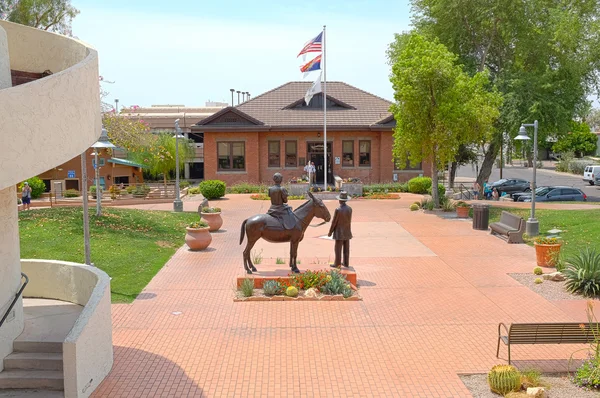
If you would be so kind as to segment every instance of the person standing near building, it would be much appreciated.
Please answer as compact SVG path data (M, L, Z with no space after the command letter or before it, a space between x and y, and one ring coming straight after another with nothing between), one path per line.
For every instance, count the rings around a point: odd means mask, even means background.
M342 265L345 267L349 267L349 242L352 237L351 229L352 209L345 203L350 199L346 191L342 191L336 198L338 199L340 206L335 211L332 223L329 231L328 236L332 236L335 241L335 259L331 267L338 268ZM343 260L342 257L342 248L343 250Z
M30 210L31 192L32 191L27 181L23 183L22 194L22 202L24 206L24 210Z
M314 163L309 161L303 170L307 173L309 180L310 185L313 185L315 181L315 175L316 171Z

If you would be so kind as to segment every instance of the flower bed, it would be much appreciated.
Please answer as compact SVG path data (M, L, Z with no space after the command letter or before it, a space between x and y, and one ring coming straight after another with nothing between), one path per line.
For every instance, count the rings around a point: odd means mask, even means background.
M398 194L382 193L375 193L371 194L368 194L362 197L365 199L400 199L400 197Z
M267 195L269 194L254 194L250 196L251 199L256 200L270 200L270 197ZM304 200L305 198L304 196L300 195L289 195L288 198L288 200Z

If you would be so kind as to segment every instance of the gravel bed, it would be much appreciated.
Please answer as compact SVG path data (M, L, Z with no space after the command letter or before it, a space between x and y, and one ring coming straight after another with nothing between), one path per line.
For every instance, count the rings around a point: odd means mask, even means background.
M547 390L549 398L598 398L600 394L597 392L584 389L577 386L570 381L568 375L552 374L543 374L542 381L550 386ZM476 374L474 375L461 375L460 378L471 393L474 398L498 398L502 396L491 392L487 382L487 374Z
M509 275L520 283L548 300L577 300L586 299L583 296L576 294L569 293L565 287L565 281L560 282L545 280L540 284L535 284L534 282L536 278L542 278L542 275L538 276L531 273L524 274L522 273L514 273Z

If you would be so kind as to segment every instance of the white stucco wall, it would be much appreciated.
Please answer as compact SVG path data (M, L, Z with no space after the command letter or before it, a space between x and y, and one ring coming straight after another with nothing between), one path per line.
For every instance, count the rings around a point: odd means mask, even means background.
M0 190L0 238L0 319L3 317L20 287L21 278L19 237L18 232L18 219L16 199L16 190L14 186ZM23 317L22 300L18 300L14 309L0 329L0 372L3 368L3 358L12 352L13 346L13 340L23 331ZM11 87L11 80L8 54L7 35L0 25L0 90Z
M63 360L66 398L89 397L111 370L113 361L110 279L106 273L94 267L74 263L45 260L22 260L22 269L29 275L31 281L24 293L25 297L40 297L68 301L84 306L83 311L63 344Z
M0 87L0 107L2 114L0 121L0 146L4 153L0 160L0 189L41 173L79 155L95 142L101 131L101 123L98 72L98 56L94 49L76 40L44 31L0 20L0 27L6 31L11 69L39 73L49 70L54 74L39 80L8 89ZM28 167L21 166L25 160Z

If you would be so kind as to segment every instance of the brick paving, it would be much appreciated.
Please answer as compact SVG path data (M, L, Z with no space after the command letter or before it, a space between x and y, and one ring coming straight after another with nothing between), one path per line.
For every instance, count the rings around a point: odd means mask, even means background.
M407 209L417 197L404 193L399 201L353 200L355 238L351 243L351 263L357 272L363 302L232 302L235 277L242 272L242 246L238 245L242 219L267 210L268 202L250 200L247 195L231 196L212 204L223 208L223 232L214 234L210 251L190 253L185 246L179 249L132 305L113 305L115 363L112 372L95 393L93 397L321 397L469 397L469 392L458 377L458 373L481 373L506 359L506 347L501 347L501 359L495 358L498 323L585 321L584 301L551 302L536 294L506 274L531 271L535 265L534 249L525 245L509 245L483 231L474 231L469 221L445 219ZM581 347L576 345L514 346L513 363L520 367L535 366L547 371L565 370L570 354ZM304 265L326 264L333 256L333 242L320 238L326 234L328 225L308 229L300 248L301 270ZM276 257L287 257L288 245L261 243L256 247L263 250L263 265L274 265ZM171 210L172 204L135 206L152 210ZM186 210L196 211L196 202L183 202ZM332 214L337 202L329 201L327 205Z

